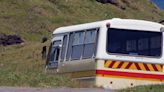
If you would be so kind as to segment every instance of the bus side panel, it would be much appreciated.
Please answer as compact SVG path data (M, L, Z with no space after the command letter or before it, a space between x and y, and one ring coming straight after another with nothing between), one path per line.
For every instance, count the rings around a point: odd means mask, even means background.
M138 65L134 63L130 63L130 64L126 62L114 61L110 60L108 63L109 60L99 60L97 61L96 78L96 86L101 87L107 87L111 89L120 89L137 86L142 85L146 85L163 84L164 82L164 78L163 65L161 65L155 64L157 65L149 64L142 64L144 65L143 67L140 63L138 67ZM143 70L143 69L147 69L148 70ZM153 67L154 65L154 69ZM139 68L140 67L142 68Z
M84 73L85 72L94 71L94 75L95 77L96 63L94 59L89 59L87 60L82 60L72 61L66 62L68 61L62 62L60 62L59 67L59 73L71 73L69 72L73 73L78 72L82 72ZM86 77L88 74L87 72ZM77 73L79 74L81 73Z

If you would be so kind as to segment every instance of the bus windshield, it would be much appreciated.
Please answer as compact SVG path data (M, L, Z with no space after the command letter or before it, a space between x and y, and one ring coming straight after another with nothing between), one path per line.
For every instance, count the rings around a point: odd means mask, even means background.
M123 54L135 56L153 56L157 57L161 56L162 46L162 32L158 32L142 31L136 30L120 29L110 28L108 29L107 38L107 52L111 54Z
M59 41L55 41L52 43L51 43L48 54L47 60L47 64L55 62L57 62L59 58L60 49L59 46L61 43L60 39Z

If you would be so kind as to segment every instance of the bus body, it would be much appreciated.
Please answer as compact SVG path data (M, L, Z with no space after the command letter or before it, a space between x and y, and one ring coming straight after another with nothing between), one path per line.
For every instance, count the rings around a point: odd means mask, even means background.
M114 18L114 19L95 22L83 24L64 27L57 28L53 33L53 35L46 63L46 68L54 71L57 73L71 73L73 78L82 79L92 80L93 83L98 87L108 87L112 89L121 89L129 87L132 87L140 85L147 85L160 84L164 83L164 58L163 51L164 53L163 45L164 47L163 36L164 26L161 24L148 21L141 20L127 19L122 19Z

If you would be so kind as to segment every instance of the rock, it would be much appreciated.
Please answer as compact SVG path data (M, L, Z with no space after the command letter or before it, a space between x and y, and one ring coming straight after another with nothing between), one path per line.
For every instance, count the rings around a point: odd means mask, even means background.
M97 1L104 4L111 4L124 10L125 10L125 8L122 4L122 1L120 0L95 0Z
M23 40L17 35L12 35L0 34L0 45L6 46L9 45L19 44L23 43Z
M164 23L164 20L162 20L158 23Z
M139 9L136 3L136 0L95 0L97 1L104 4L111 4L123 10L126 10L127 7L131 8L135 10L140 10L140 7Z
M96 1L106 4L106 3L115 4L115 5L118 4L118 0L96 0Z
M46 42L48 39L47 37L43 37L42 39L42 43Z

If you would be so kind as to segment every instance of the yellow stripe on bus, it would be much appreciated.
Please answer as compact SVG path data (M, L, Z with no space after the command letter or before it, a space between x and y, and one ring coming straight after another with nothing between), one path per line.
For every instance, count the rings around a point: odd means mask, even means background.
M129 67L129 69L138 70L136 66L135 67L135 63L131 63L133 64Z
M138 64L141 69L142 70L146 71L146 69L144 65L142 64L144 63L138 63Z
M124 62L122 66L120 67L124 69L125 69L129 63L130 62Z
M112 62L111 60L107 61L106 60L105 67L109 67Z
M113 68L117 68L120 63L119 61L116 61L112 67Z
M157 64L155 64L155 65L158 70L158 71L162 71L162 69L161 65Z
M155 71L152 65L153 64L147 64L148 67L150 71Z

